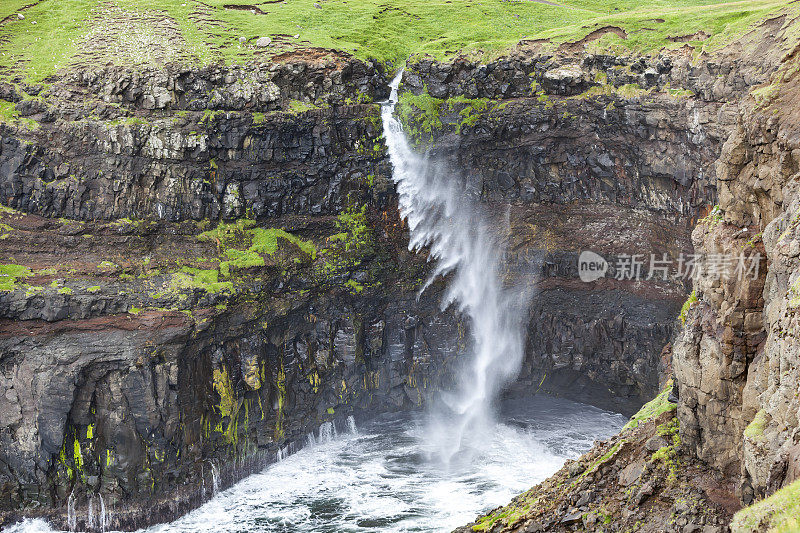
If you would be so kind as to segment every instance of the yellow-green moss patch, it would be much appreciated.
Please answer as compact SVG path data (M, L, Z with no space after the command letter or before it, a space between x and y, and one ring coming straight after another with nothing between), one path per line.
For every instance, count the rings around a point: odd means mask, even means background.
M682 306L679 316L682 324L685 324L687 317L689 311L692 305L698 301L697 295L694 289Z
M623 430L635 428L665 412L676 409L676 404L669 402L668 397L673 385L672 380L669 380L657 397L645 404L626 424L623 428Z
M17 284L18 280L30 277L32 273L29 268L22 265L12 264L0 264L0 291L11 291L17 288Z
M767 416L765 410L762 409L756 413L754 418L744 431L744 436L756 442L765 441L764 433L767 423Z

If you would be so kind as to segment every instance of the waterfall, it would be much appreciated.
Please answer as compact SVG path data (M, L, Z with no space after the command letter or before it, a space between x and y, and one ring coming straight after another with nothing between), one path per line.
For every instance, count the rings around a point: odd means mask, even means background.
M219 492L219 471L217 465L212 461L210 461L212 477L212 486L213 490L212 494L215 495Z
M309 433L308 432L306 439L306 446L311 447L316 445L316 438L314 433L313 431Z
M393 179L397 186L401 215L407 219L410 231L409 250L416 251L430 246L429 260L436 262L433 271L420 293L439 276L451 275L442 304L443 310L453 303L468 320L471 336L469 355L463 365L457 389L441 396L441 401L432 405L429 435L437 453L446 464L458 453L480 445L494 420L492 405L502 387L517 375L522 358L522 340L521 329L525 298L523 291L504 288L501 277L501 247L492 228L492 223L476 195L470 194L462 177L412 149L399 122L393 115L402 72L392 81L390 98L382 107L383 131L393 169Z
M67 503L67 524L70 531L76 531L77 527L77 518L75 506L75 501L74 492L71 492L68 498Z
M109 519L105 505L104 500L102 495L99 495L100 509L100 528L101 532L105 533L109 525Z
M90 495L88 499L87 516L87 528L90 532L95 529L94 504L94 500L93 495Z
M353 434L353 435L357 434L357 429L354 417L352 415L347 417L347 425L349 433Z
M322 444L323 443L327 443L333 440L337 435L335 424L332 422L325 422L320 426L319 431L319 437L318 442Z
M279 462L285 459L289 454L289 447L288 446L284 447L280 447L276 453L276 461Z

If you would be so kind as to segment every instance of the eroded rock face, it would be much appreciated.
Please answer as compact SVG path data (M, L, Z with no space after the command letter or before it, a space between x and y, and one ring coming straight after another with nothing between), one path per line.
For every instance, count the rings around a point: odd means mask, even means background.
M232 306L227 311L199 310L189 316L180 312L145 310L135 315L109 315L98 318L54 322L4 320L0 330L0 349L3 355L0 468L3 521L43 512L58 524L67 525L58 509L72 496L77 504L79 525L86 527L88 498L101 496L112 513L110 526L126 529L174 518L212 495L214 469L220 470L216 481L222 488L274 461L278 451L289 452L323 424L333 422L345 432L347 416L419 406L430 393L452 378L445 362L464 350L457 320L443 321L435 301L416 302L413 293L352 298L345 294L332 298L283 298L260 302L258 306ZM425 342L435 340L434 349Z
M81 71L61 77L42 99L44 108L25 115L42 122L35 130L0 128L0 197L5 205L45 216L87 220L148 217L169 220L235 218L243 216L272 217L290 214L333 214L344 208L341 198L357 182L380 172L374 168L384 162L378 138L381 133L378 106L356 105L384 98L387 82L381 68L355 61L339 65L331 61L318 64L305 62L246 68L171 69L141 73L120 70Z
M648 280L651 258L670 258L674 275L681 257L694 253L690 235L696 221L716 203L716 163L726 139L736 130L737 101L774 66L775 56L743 56L724 63L716 61L693 63L678 55L639 59L603 56L555 57L521 53L483 66L460 60L446 66L426 59L408 67L401 89L428 100L427 111L415 107L411 98L405 108L408 130L437 157L459 172L472 192L485 199L497 215L499 232L508 235L510 278L528 283L537 279L538 291L530 311L526 359L516 391L539 390L566 394L581 400L632 411L657 392L660 379L669 372L670 358L661 351L674 334L678 312L687 295L690 276ZM601 255L613 264L606 277L586 284L578 280L578 256L585 249ZM614 260L626 256L638 256L644 264L639 280L627 279L613 270Z
M643 267L641 280L615 279L622 272L613 258L620 253L636 254L649 260L650 255L677 257L691 246L683 223L642 211L629 211L610 204L582 204L567 205L512 205L508 240L510 281L534 284L527 329L526 358L514 390L521 394L537 391L568 395L577 400L632 413L669 372L669 359L661 352L674 330L677 310L686 291L680 281L646 280L648 264ZM607 276L588 282L582 281L578 272L579 254L587 249L609 259Z
M797 232L799 141L794 100L797 90L796 76L781 74L786 69L793 69L790 57L779 72L774 95L766 99L750 98L743 103L738 127L725 144L718 165L720 215L698 226L693 235L697 250L706 254L728 251L762 257L758 274L742 281L721 281L709 272L700 272L694 280L699 300L692 308L686 329L675 350L675 369L680 388L679 416L684 443L702 459L720 469L740 474L739 496L745 505L794 481L800 409L797 396L799 384L795 278L798 274L798 237Z
M761 299L766 271L762 246L754 241L755 230L743 231L738 228L718 228L719 222L709 220L700 224L693 233L696 251L707 256L722 256L739 251L748 267L754 261L758 261L759 274L723 279L711 273L694 277L695 292L704 296L689 319L676 345L674 368L681 387L681 406L679 410L686 445L694 447L697 456L729 474L737 470L741 456L736 442L747 424L746 417L741 411L742 391L748 366L754 358L765 337L761 322Z
M656 57L640 57L634 58L609 55L576 55L565 53L557 56L539 53L537 47L521 44L516 52L487 64L481 64L461 58L451 63L440 63L426 58L409 66L406 78L410 89L418 94L425 86L433 97L444 98L462 95L472 98L488 98L497 99L526 97L535 92L537 85L542 85L547 93L567 96L580 94L599 82L596 72L606 72L605 80L617 87L634 83L645 89L670 84L676 88L692 90L704 100L722 100L730 96L741 96L761 77L757 72L759 63L775 61L774 57L766 58L759 53L745 54L722 61L713 60L694 63L687 57L669 53ZM769 52L769 41L773 36L765 38L765 49Z
M180 121L155 119L148 123L80 122L72 124L45 125L33 134L37 144L22 143L7 131L0 145L0 166L3 170L0 195L9 206L45 216L76 218L82 220L149 217L173 221L243 217L246 213L259 217L273 217L290 214L334 214L343 208L342 195L379 171L375 167L385 164L377 137L381 134L376 106L360 106L336 112L329 108L305 112L302 117L275 115L256 123L253 114L234 117L226 113L206 119L197 113ZM60 146L58 153L41 148L49 143Z

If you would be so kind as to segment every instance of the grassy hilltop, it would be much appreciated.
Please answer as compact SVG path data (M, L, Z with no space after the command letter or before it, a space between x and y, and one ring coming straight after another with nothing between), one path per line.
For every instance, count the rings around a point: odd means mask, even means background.
M696 51L717 49L744 32L755 22L790 7L788 0L749 0L730 2L707 0L558 0L554 2L531 0L283 0L251 3L241 0L1 0L0 13L0 75L40 81L60 68L85 64L157 65L176 60L193 64L245 62L314 47L338 49L361 57L396 62L418 52L440 57L462 53L497 53L514 45L522 39L546 39L550 46L577 41L595 30L611 26L617 33L607 33L591 45L604 49L646 52L668 47L692 46ZM268 36L274 41L267 49L254 46L257 38Z

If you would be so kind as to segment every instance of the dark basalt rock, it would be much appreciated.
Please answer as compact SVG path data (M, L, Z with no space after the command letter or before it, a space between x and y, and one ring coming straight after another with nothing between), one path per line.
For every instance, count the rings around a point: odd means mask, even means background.
M370 175L386 174L378 106L355 102L376 102L388 97L386 73L380 65L352 60L341 63L331 60L245 67L189 69L170 65L165 70L141 72L114 67L66 72L40 99L21 101L16 107L19 114L39 121L39 127L32 131L0 125L0 197L5 205L45 216L88 220L149 217L169 220L233 218L244 216L273 217L289 214L331 214L343 209L342 197ZM14 101L14 87L3 88Z
M343 197L371 175L387 173L376 106L358 106L354 108L330 108L307 112L300 116L272 116L257 124L251 115L213 119L202 123L202 114L184 122L182 127L162 122L111 125L103 122L45 126L35 133L39 142L23 143L10 132L0 130L0 196L8 206L49 217L63 217L86 220L148 217L168 220L234 218L243 216L274 217L290 214L334 214L343 208ZM42 146L59 146L58 151Z
M136 317L114 316L56 323L3 321L0 325L0 350L3 354L3 403L0 466L2 521L44 513L58 525L66 526L64 515L55 510L71 496L77 501L79 525L85 526L88 498L102 496L111 513L111 527L130 528L174 518L211 495L212 468L219 468L221 489L274 460L279 450L289 451L325 422L334 421L345 431L347 416L415 407L452 374L447 365L461 349L457 321L442 321L436 302L430 297L417 304L414 295L364 296L342 306L342 296L291 302L283 313L270 305L255 313L241 306L219 314L198 311L192 320L181 314L144 311ZM435 352L420 340L437 341Z

